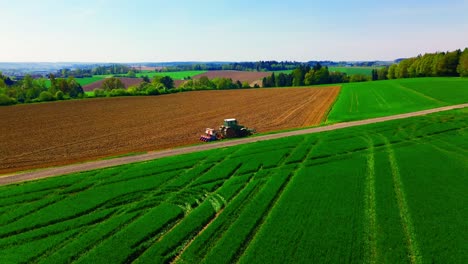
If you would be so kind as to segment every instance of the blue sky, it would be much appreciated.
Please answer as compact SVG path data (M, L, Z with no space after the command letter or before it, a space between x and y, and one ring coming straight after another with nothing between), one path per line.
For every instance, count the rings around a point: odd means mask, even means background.
M129 1L109 0L28 1L20 0L0 0L0 21L2 36L0 40L0 61L52 61L110 62L181 61L244 61L267 60L391 60L402 57L414 56L420 53L451 50L468 47L468 0L424 1L400 1L346 1L330 0L324 1L304 0L272 1L255 0L208 0L204 1L174 0Z

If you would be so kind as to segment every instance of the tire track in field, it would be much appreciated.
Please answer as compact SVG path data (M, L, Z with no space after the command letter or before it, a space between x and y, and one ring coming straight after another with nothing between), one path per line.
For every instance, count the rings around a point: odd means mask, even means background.
M367 173L365 183L365 195L364 199L365 205L365 219L367 220L367 224L365 227L366 239L365 241L367 249L365 253L367 263L378 263L377 238L377 228L376 205L375 178L375 149L373 140L370 138L366 138L367 143L368 141L369 146L367 158Z
M190 246L204 231L208 229L211 224L218 219L219 216L229 204L225 204L224 208L223 208L215 214L215 217L211 220L185 245L177 255L170 263L178 263L181 259L181 257L184 253ZM223 225L223 227L228 226L224 230L216 231L208 242L208 244L212 244L217 242L223 235L232 224L235 220L233 220ZM233 197L230 201L234 200L239 198L241 193L245 191L246 193L247 186L252 183L256 175L262 168L250 176L249 180L245 182L243 187L239 190L237 195ZM248 201L258 193L265 183L258 183L258 186L254 186L250 193L248 193L244 200ZM239 207L234 209L232 215L239 215L244 208L248 203L242 203ZM203 258L207 255L211 249L209 248L205 248L203 254ZM213 236L217 236L214 239Z
M279 202L290 185L290 183L294 181L294 177L301 168L305 167L303 162L300 164L295 166L293 171L288 175L288 177L282 185L277 193L270 203L267 210L265 211L260 220L251 231L246 240L243 244L238 250L234 256L234 258L231 262L239 263L242 258L249 249L249 247L255 240L260 232L262 232L262 228L269 219L277 204ZM318 140L311 146L304 158L305 161L310 157L314 149L317 147L321 140ZM283 162L278 168L289 165L285 162L287 161L287 156ZM288 157L291 156L292 151L291 150ZM296 146L295 150L298 148Z
M412 93L420 97L422 97L431 101L435 102L439 104L447 104L446 102L438 100L439 99L434 98L423 93L407 87L400 84L399 87Z
M408 205L406 200L400 173L394 151L393 151L391 143L388 140L388 138L384 137L384 140L390 164L394 189L399 211L402 226L406 240L407 247L409 260L413 264L417 264L422 263L422 260L413 225Z

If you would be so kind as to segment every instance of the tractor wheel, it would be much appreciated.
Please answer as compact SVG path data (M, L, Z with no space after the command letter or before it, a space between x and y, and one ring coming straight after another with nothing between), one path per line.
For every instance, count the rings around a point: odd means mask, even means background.
M233 128L229 127L227 127L225 131L225 137L228 138L235 138L237 136L236 132Z

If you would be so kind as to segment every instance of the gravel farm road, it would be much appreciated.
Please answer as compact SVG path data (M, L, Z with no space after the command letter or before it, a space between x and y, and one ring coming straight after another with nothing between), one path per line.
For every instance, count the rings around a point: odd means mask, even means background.
M45 169L41 169L28 172L21 172L14 174L0 175L0 185L4 185L39 179L73 173L98 169L138 162L146 161L165 157L201 151L226 147L261 141L293 136L334 130L351 127L376 123L418 116L455 109L459 109L468 107L468 103L465 104L455 105L396 115L389 116L356 121L346 122L325 126L272 134L226 141L221 141L208 144L204 144L167 150L146 153L138 155L122 157L105 160L100 160L83 163Z

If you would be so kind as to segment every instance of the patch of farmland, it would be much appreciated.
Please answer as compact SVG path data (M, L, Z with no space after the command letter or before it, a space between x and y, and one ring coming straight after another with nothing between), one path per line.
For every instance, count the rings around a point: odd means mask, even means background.
M340 72L345 73L348 75L353 75L358 74L370 76L372 75L372 71L373 69L377 69L379 68L371 67L329 67L329 71L332 72Z
M57 103L35 104L1 108L0 117L0 173L70 163L135 152L149 151L199 143L199 136L204 132L206 127L219 127L225 118L238 118L241 124L254 128L260 132L264 132L308 126L320 124L338 93L340 87L296 89L266 89L211 91L201 91L148 97L101 98L97 99L68 101Z
M93 77L77 78L74 79L83 87L98 81L103 79L106 77L103 75L94 75ZM46 87L50 87L51 85L51 83L49 79L47 79L45 83L46 83Z
M466 223L468 198L466 194L468 154L466 108L419 117L321 133L298 136L165 158L151 161L0 187L0 262L79 263L149 263L297 263L431 263L466 263Z
M134 78L116 77L121 80L125 87L126 88L130 87L131 86L140 84L143 80L142 78ZM106 79L100 79L100 80L93 82L87 85L83 86L83 90L86 91L92 91L97 88L101 88L102 85L105 80Z
M417 78L413 79L401 79L393 80L343 84L341 92L328 117L329 122L338 122L363 119L405 113L415 111L468 102L468 79L456 78Z
M209 71L205 73L198 75L194 76L195 80L203 76L205 76L209 78L209 79L218 78L229 78L233 80L233 82L239 81L242 82L248 82L249 84L262 79L265 77L269 76L272 74L269 72L253 72L245 71L225 70L221 70L217 71Z
M202 74L206 73L208 71L187 71L167 72L162 72L148 71L144 71L141 73L136 73L137 77L140 77L147 76L151 79L155 76L162 76L160 77L168 76L172 78L174 80L183 80L187 78L187 77L191 77Z

